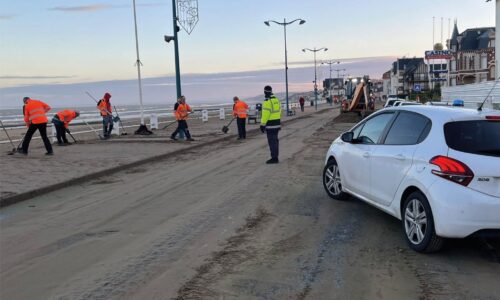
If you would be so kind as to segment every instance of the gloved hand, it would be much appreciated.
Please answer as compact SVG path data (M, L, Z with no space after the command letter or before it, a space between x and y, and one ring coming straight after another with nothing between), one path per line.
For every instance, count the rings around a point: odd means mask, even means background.
M69 129L66 129L66 131L69 135L71 133Z
M264 133L266 128L266 126L262 125L260 125L260 129L262 133Z

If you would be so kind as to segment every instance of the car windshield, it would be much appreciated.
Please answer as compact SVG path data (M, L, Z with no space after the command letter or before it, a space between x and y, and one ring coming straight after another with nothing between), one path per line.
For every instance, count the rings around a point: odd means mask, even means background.
M452 122L445 124L444 129L446 142L449 147L455 150L470 153L482 155L496 156L500 157L500 122L496 121L477 120L473 121L462 121Z

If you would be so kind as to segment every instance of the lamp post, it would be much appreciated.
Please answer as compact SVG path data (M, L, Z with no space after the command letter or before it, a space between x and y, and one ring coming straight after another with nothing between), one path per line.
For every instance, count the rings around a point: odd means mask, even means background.
M273 20L269 20L264 22L265 25L270 26L270 22L283 26L284 30L285 53L285 72L286 100L286 115L289 116L289 103L288 84L288 74L287 53L287 47L286 30L286 26L291 24L297 21L299 21L299 25L303 25L306 21L302 19L299 18L289 22L286 22L286 17L283 22L278 22Z
M323 50L323 51L327 51L328 49L329 48L323 48L325 47L318 49L317 50L315 46L314 49L305 48L301 50L304 52L309 51L310 51L314 53L314 57L315 75L314 85L315 103L315 110L317 110L318 95L317 88L317 65L316 56L316 52Z
M181 89L180 66L179 57L178 36L178 32L180 28L177 23L178 21L176 5L176 0L172 0L173 25L173 36L171 36L165 35L164 38L165 42L169 43L170 41L174 41L175 60L176 80L176 89L177 99L179 99L180 98L182 94Z

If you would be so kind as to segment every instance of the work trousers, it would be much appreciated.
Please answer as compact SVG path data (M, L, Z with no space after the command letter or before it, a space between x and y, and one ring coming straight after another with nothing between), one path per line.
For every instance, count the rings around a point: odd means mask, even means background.
M58 143L60 144L64 143L68 143L68 141L66 137L66 127L65 129L64 124L62 125L58 124L54 124L56 131L56 135Z
M237 125L239 138L244 139L246 139L246 118L239 118L238 116L237 121Z
M301 103L300 106L302 112L304 112L304 103Z
M38 130L44 143L46 149L48 153L52 153L53 151L49 138L47 137L47 133L46 129L47 127L47 123L43 123L39 124L30 124L30 125L22 143L22 149L24 153L28 153L28 150L31 139L36 130Z
M279 155L279 144L278 133L280 129L266 129L267 137L271 155L271 158L277 160Z
M190 133L188 129L187 121L185 120L178 120L178 126L174 132L172 133L172 137L175 138L177 134L181 132L182 130L185 134L187 139L190 139L191 137Z
M106 138L110 137L113 127L113 117L112 115L108 115L106 116L102 116L103 118L103 134L105 138Z

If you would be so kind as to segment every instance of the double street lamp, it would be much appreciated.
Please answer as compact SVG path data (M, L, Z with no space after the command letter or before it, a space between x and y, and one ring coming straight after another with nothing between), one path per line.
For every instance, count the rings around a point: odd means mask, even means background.
M318 95L317 86L317 69L316 52L321 51L326 51L329 49L327 48L322 48L316 49L316 47L313 49L306 48L302 49L303 52L310 51L314 53L314 58L315 74L314 85L315 103L315 109L317 110Z
M270 22L280 25L284 27L284 31L285 51L285 76L286 84L285 82L286 88L286 115L289 116L289 104L288 83L288 74L287 53L287 47L286 30L286 26L298 21L299 21L299 25L303 25L306 21L302 19L296 19L292 21L288 22L287 23L285 18L283 22L278 22L273 20L269 20L264 22L265 25L270 26Z

